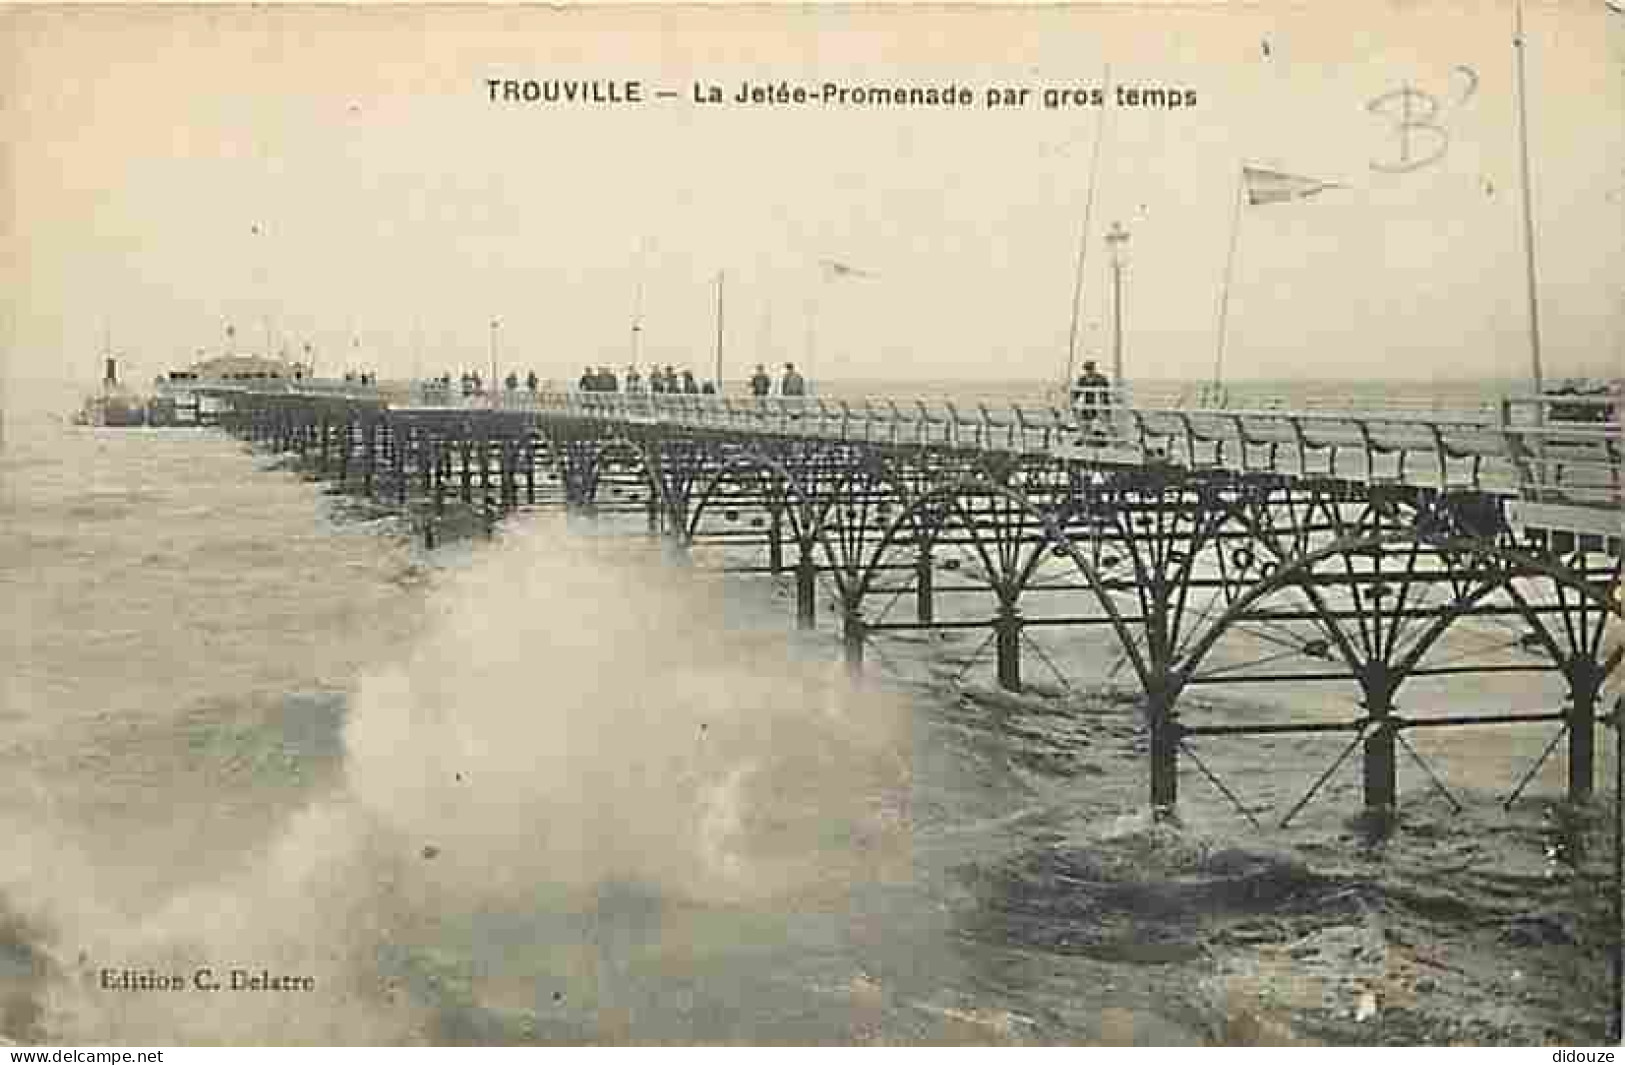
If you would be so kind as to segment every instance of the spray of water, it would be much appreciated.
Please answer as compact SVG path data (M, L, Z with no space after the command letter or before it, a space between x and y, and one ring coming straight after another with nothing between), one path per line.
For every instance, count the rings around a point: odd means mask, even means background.
M11 958L15 1009L0 1015L0 1033L11 1038L163 1044L238 1042L387 1042L437 1039L432 1012L381 959L397 946L432 943L443 922L469 913L582 905L610 883L693 905L797 907L835 902L860 883L908 876L908 707L896 696L860 687L827 662L827 648L801 655L792 634L729 586L619 541L571 532L563 521L522 528L441 577L424 602L434 613L421 640L362 679L348 704L341 778L300 795L270 836L223 874L216 870L154 904L125 900L92 833L76 847L50 825L7 825L9 860L0 874L0 963ZM99 985L107 968L192 977L201 966L312 976L319 990L301 994L111 993ZM229 795L221 802L288 801L277 796Z
M445 590L437 632L407 663L367 679L348 731L349 777L355 798L396 832L435 849L437 875L472 893L528 892L538 882L588 890L607 879L634 880L695 898L740 900L806 888L830 875L845 877L854 846L880 831L906 770L902 708L875 692L858 689L834 666L797 659L785 631L715 583L613 540L561 535L555 525L520 534Z

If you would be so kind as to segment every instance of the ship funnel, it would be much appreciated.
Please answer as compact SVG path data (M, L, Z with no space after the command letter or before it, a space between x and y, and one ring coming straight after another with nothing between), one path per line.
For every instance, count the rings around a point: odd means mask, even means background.
M116 359L108 356L105 360L104 384L109 385L113 385L117 384L116 366Z

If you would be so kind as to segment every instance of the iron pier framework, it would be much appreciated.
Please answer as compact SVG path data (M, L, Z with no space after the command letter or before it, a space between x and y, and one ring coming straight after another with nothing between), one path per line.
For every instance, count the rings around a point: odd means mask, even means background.
M1330 425L1305 416L1216 416L1220 430L1200 430L1187 412L1118 412L1111 436L1079 442L1063 414L970 412L888 402L889 412L834 416L784 404L652 405L647 397L554 397L511 409L391 404L373 395L234 391L224 425L257 444L302 455L324 477L422 513L426 537L451 505L474 506L491 519L519 508L555 506L638 514L684 549L707 542L752 551L753 562L731 568L781 575L793 584L798 625L819 628L827 595L846 660L854 670L898 633L978 631L1000 687L1019 692L1028 671L1055 665L1039 640L1106 633L1143 701L1151 807L1173 813L1184 768L1195 769L1251 820L1255 813L1200 757L1201 744L1307 733L1333 734L1339 752L1282 818L1289 821L1351 757L1359 757L1364 807L1382 816L1396 809L1398 765L1411 759L1446 798L1455 801L1409 738L1421 731L1496 726L1546 728L1553 738L1513 791L1515 796L1556 749L1566 750L1568 799L1585 803L1593 792L1605 680L1622 656L1605 631L1620 612L1621 545L1617 519L1579 528L1522 528L1512 511L1532 498L1577 501L1584 513L1602 513L1619 488L1618 427L1572 432L1568 441L1476 424ZM1482 712L1407 708L1407 686L1423 678L1522 672L1557 674L1567 694L1560 706ZM1263 684L1325 685L1355 694L1358 711L1339 717L1322 709L1252 722L1204 710L1197 690ZM1499 642L1447 639L1472 627L1504 636Z

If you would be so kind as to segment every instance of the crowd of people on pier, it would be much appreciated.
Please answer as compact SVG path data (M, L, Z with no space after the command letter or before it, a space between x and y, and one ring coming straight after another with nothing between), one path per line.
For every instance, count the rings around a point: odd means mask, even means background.
M510 371L503 380L503 387L510 392L518 391L522 386L528 391L534 393L541 387L542 381L532 369L522 380L516 371ZM475 371L461 373L458 385L459 392L463 397L485 394L485 383L481 374ZM450 372L424 382L426 388L450 394L453 390L453 381Z
M720 390L716 381L698 379L692 370L666 365L651 365L646 375L630 364L621 375L607 366L585 366L576 383L577 391L588 392L657 395L667 394L716 395ZM759 399L775 395L788 398L805 397L808 393L806 380L793 363L787 361L777 382L770 376L765 364L759 362L747 382L750 395ZM502 383L507 392L522 389L536 393L544 384L535 371L529 371L522 379L516 370L507 374ZM455 391L466 397L484 395L486 382L477 370L461 373ZM429 390L453 395L453 376L447 373L422 383ZM376 383L370 375L346 374L345 382Z
M623 378L606 366L587 366L578 380L577 388L584 392L615 392L663 394L715 394L718 389L714 381L700 381L689 368L679 371L671 364L663 366L652 365L646 378L635 365L628 365Z
M713 395L719 391L717 383L710 380L699 380L690 369L677 370L672 364L651 366L646 377L635 365L629 365L622 376L605 366L587 366L578 379L577 388L583 392L625 392L631 394L668 394ZM806 381L792 363L785 362L783 374L777 385L777 394L783 397L804 397L807 393ZM751 396L761 398L774 394L774 383L764 364L758 363L748 383Z

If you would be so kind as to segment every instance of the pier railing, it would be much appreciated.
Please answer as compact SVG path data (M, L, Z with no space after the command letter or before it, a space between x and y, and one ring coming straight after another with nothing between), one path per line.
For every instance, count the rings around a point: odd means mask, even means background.
M1491 409L1477 412L1355 411L1211 408L1130 404L1131 391L1115 390L1080 410L1056 402L973 399L777 397L512 389L464 395L442 387L388 382L378 385L306 380L225 387L214 391L282 394L366 402L397 411L453 410L680 426L745 434L846 440L857 443L972 448L1027 454L1075 453L1105 461L1255 471L1499 492L1537 502L1599 507L1621 504L1621 428L1618 396L1530 395L1502 397Z
M1424 485L1444 490L1475 489L1585 505L1609 505L1621 501L1620 425L1605 402L1508 397L1495 414L1442 416L1408 412L1362 413L1315 411L1172 409L1108 406L1080 413L1058 405L884 398L857 400L730 397L548 391L512 394L497 400L497 407L561 416L902 445L934 445L1036 453L1077 450L1111 460L1172 463L1193 468L1215 467Z

